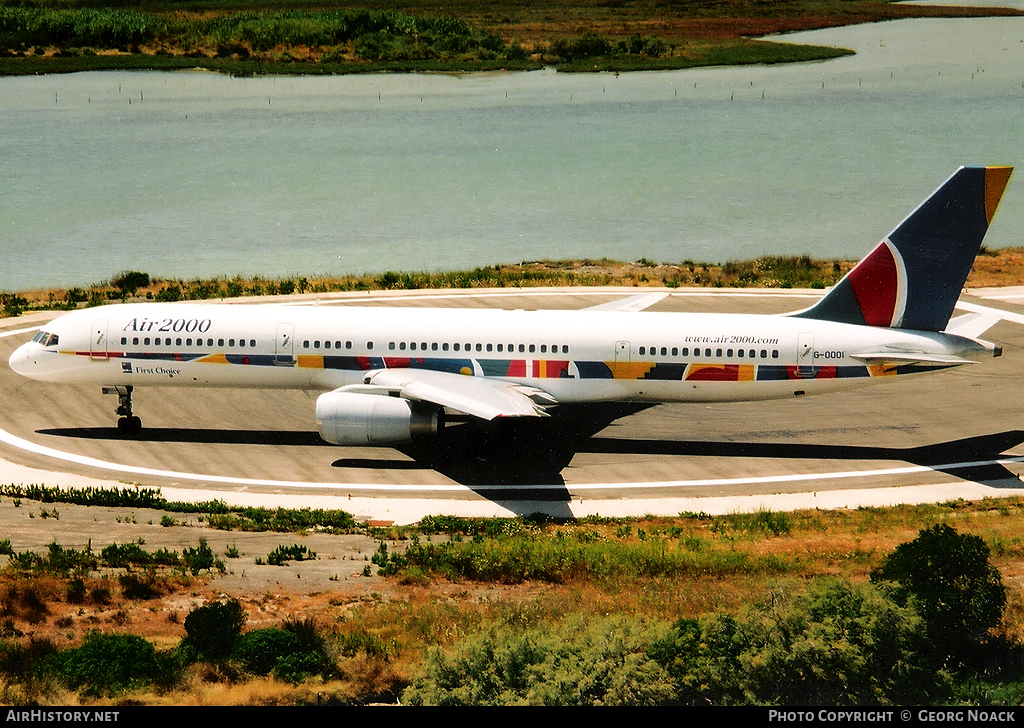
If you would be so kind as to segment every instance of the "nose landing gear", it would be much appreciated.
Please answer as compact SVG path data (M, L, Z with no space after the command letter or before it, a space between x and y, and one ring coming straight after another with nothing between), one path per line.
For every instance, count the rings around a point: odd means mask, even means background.
M113 387L104 387L101 391L105 394L118 394L118 406L114 412L121 416L117 422L117 430L124 435L136 435L143 429L141 419L133 414L132 407L132 398L133 386L129 385L125 386L118 385Z

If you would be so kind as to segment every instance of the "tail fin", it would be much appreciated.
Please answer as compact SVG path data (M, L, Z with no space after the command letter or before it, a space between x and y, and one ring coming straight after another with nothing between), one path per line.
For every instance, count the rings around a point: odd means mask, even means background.
M1012 172L1013 167L961 167L864 258L815 305L794 315L799 317L864 325L942 332L948 322Z

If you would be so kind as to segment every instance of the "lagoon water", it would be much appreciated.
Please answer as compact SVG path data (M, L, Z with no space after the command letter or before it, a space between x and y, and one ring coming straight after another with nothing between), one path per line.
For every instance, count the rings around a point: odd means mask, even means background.
M792 40L853 48L857 55L824 63L613 75L569 75L546 71L461 76L419 75L238 79L207 73L99 73L0 79L0 290L92 284L128 268L182 278L233 274L296 275L393 270L437 270L545 258L607 257L628 259L725 261L775 253L858 258L961 164L1021 164L1024 153L1024 18L909 20L792 35ZM991 247L1024 244L1024 169L1011 184L987 241Z

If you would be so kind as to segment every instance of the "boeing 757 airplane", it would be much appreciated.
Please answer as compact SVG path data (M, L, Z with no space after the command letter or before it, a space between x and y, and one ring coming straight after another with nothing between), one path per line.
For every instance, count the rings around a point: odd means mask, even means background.
M142 427L133 410L133 390L148 386L324 389L315 406L322 439L340 445L391 445L437 434L448 416L483 419L540 417L559 404L600 402L710 402L779 399L834 392L890 380L903 375L944 370L1000 355L1001 348L976 338L996 322L992 317L970 314L949 320L1012 171L1010 167L961 167L813 306L788 315L666 313L639 311L649 299L643 295L582 310L526 311L162 303L120 304L71 312L49 323L9 358L15 372L40 381L98 385L119 396L118 428L128 435Z

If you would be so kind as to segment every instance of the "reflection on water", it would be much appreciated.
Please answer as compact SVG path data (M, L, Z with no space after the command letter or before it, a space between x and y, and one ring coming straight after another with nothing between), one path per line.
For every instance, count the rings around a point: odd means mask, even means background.
M101 73L0 79L0 158L5 176L0 209L0 290L98 282L125 268L184 278L235 273L275 275L456 268L536 258L599 257L722 261L767 253L857 257L962 163L1018 164L1024 131L1024 18L913 20L796 34L787 39L854 48L858 55L820 64L610 75L565 75L548 71L508 74L235 79L204 73ZM1018 244L1024 197L1020 181L1011 184L987 243L993 246Z

